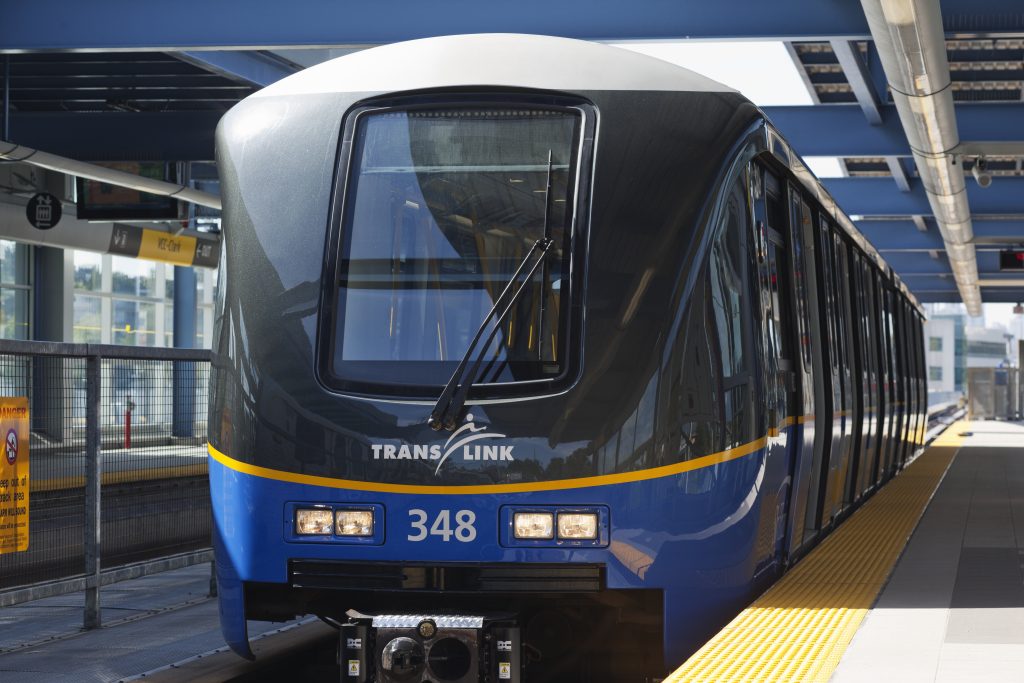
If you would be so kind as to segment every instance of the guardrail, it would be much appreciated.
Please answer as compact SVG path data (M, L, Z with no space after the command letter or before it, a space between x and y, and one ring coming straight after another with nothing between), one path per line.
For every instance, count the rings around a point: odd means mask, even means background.
M85 627L100 626L99 587L120 574L142 575L172 563L209 560L211 525L205 446L210 351L0 340L0 397L27 397L29 408L28 549L0 552L0 605L84 588L86 592Z

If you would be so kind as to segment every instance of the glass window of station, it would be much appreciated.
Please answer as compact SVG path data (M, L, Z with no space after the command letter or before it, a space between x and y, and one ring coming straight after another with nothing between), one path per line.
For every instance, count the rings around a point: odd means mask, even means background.
M175 270L173 265L106 254L69 250L66 257L70 262L73 275L67 283L72 301L72 342L103 343L155 347L173 347L174 277ZM213 270L196 268L197 281L196 348L210 348L212 343L213 295L216 274Z
M30 338L30 305L32 281L31 276L31 252L29 246L8 240L0 240L0 338L25 340Z
M495 386L556 379L566 371L571 230L583 112L574 108L455 105L426 108L375 110L357 114L345 198L333 310L333 338L329 343L328 373L339 388L401 387L428 394L448 381L495 302L540 239L549 237L553 244L499 328L492 319L472 357L483 357L482 371L475 383Z

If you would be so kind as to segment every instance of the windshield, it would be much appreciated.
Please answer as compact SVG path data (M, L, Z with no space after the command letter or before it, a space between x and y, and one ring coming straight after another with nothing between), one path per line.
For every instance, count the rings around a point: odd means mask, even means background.
M581 114L575 109L455 107L365 112L358 117L352 147L352 160L346 192L335 304L332 374L339 379L363 383L433 387L445 385L489 310L533 245L548 232L554 243L489 347L480 349L486 362L476 382L494 384L549 379L562 374L568 313L569 254Z

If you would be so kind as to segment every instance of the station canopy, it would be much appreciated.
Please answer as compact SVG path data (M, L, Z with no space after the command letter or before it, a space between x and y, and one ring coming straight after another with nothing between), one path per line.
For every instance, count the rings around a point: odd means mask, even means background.
M190 162L209 188L215 126L220 116L238 100L302 68L367 46L436 35L489 32L537 33L616 43L635 41L730 41L735 54L743 55L744 43L768 41L782 46L807 88L808 104L763 108L801 156L832 158L835 177L822 178L826 187L921 302L971 302L972 295L986 302L1024 302L1024 275L1000 271L1000 251L1024 247L1024 14L1016 0L876 0L822 2L818 0L742 0L711 4L704 0L566 1L527 0L511 3L447 0L437 3L396 0L369 3L303 2L285 7L271 0L69 3L58 0L6 3L0 11L0 70L8 112L0 139L83 161L104 162L132 160ZM937 117L947 130L934 139L954 141L949 149L920 150L925 132L909 130L896 105L901 94L908 102L952 101ZM879 30L887 21L892 35L924 40L921 72L909 73L917 93L902 92L900 66ZM921 162L942 159L967 216L936 215L936 203L926 190L942 184ZM17 194L18 188L0 188L0 193ZM937 28L929 45L929 25Z

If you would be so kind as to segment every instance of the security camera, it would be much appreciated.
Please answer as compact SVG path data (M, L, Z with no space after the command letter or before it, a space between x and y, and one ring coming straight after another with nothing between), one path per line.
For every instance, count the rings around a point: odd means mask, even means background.
M990 186L992 182L992 175L986 171L987 163L984 157L977 157L971 171L972 175L980 188L986 188Z

